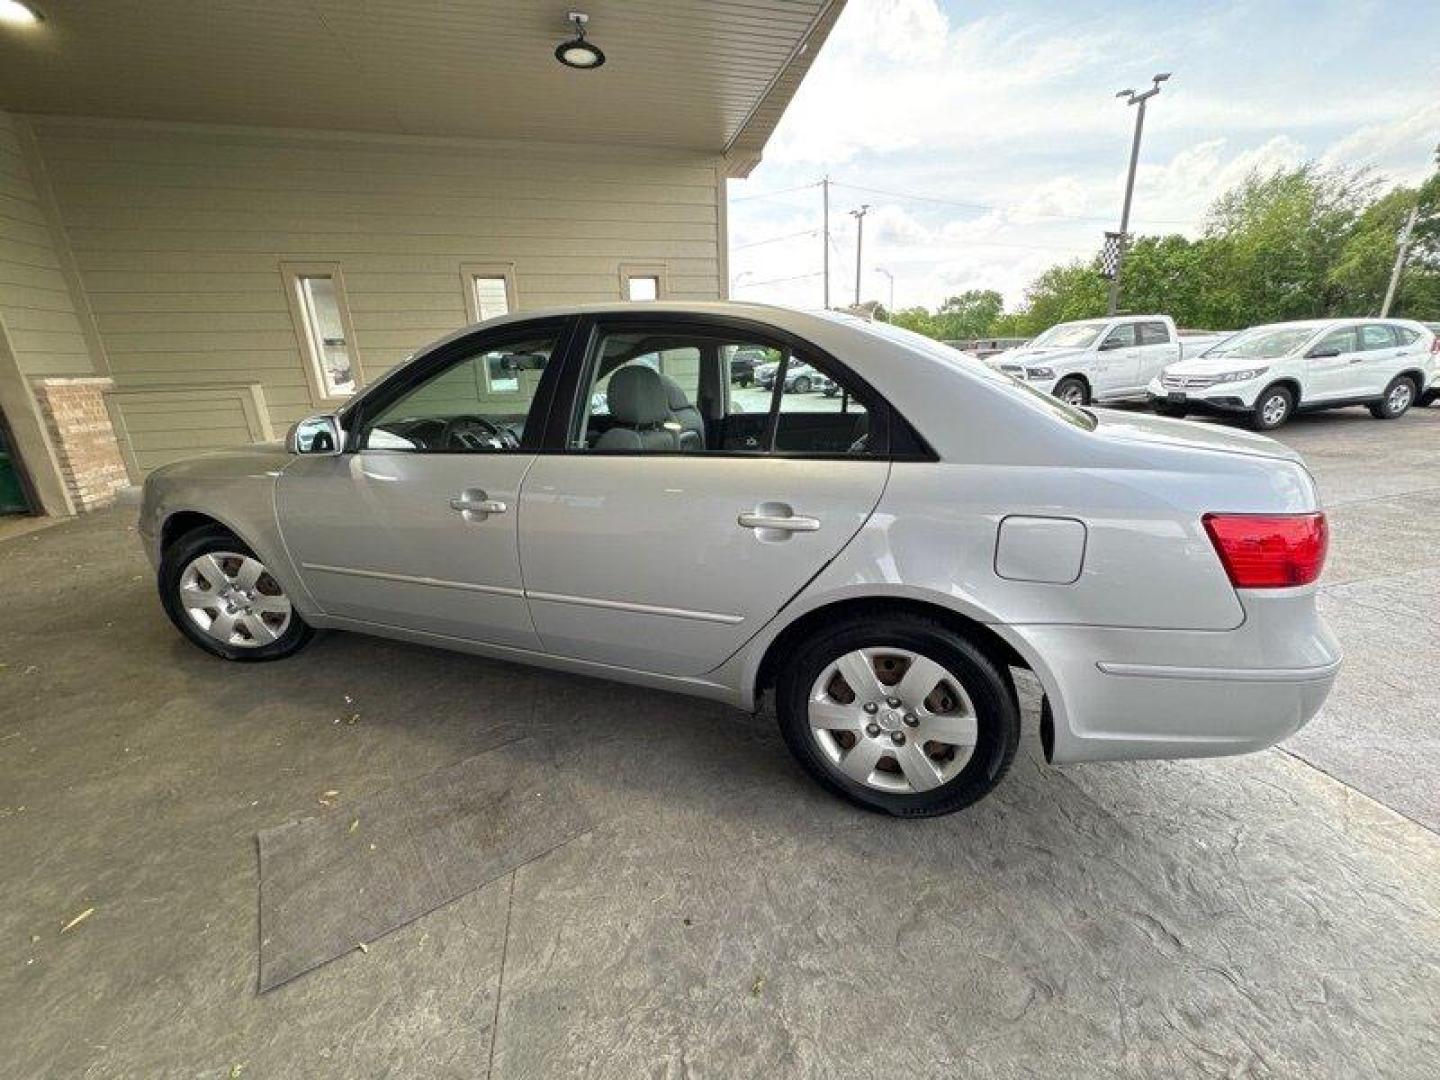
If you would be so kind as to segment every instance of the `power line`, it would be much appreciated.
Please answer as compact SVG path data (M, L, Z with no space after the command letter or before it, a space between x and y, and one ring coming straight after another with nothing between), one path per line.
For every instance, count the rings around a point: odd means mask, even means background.
M730 199L731 202L739 202L778 197L816 188L820 186L821 182L817 181L788 188L765 192L736 196Z
M886 196L903 200L926 202L973 210L1003 212L1019 212L1017 207L966 201L853 184L832 180L832 185L860 192ZM1090 222L1108 223L1112 218L1101 216L1073 215L1055 212L1043 213L1030 213L1031 217ZM1190 226L1195 222L1188 220L1151 218L1146 221L1155 224Z
M769 285L794 281L811 279L823 275L823 270L810 273L770 279L737 283L734 288L743 288Z
M813 237L821 230L815 229L802 231L776 236L733 246L731 250L736 251L784 241L804 237Z

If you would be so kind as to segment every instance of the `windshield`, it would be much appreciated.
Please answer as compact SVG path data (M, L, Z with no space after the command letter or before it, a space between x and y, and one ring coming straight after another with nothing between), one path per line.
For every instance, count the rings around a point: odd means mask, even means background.
M1244 331L1206 351L1204 355L1208 358L1273 359L1289 355L1297 351L1317 332L1314 326L1308 327L1266 328L1262 327Z
M1107 325L1103 322L1074 322L1058 324L1041 334L1030 343L1030 347L1047 347L1086 348L1096 340Z
M972 354L961 351L920 334L885 323L872 322L863 324L869 332L938 358L951 366L962 369L991 383L998 384L1054 417L1088 431L1093 431L1097 425L1095 417L1088 411L1067 405L1023 382L990 366Z

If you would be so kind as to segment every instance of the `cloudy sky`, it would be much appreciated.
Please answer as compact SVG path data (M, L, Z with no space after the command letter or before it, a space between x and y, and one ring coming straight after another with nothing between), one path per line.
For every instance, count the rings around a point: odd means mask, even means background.
M867 202L862 297L889 303L889 282L875 267L893 272L896 305L931 304L966 288L998 288L1013 305L1036 274L1058 260L1094 254L1104 229L1117 227L1134 111L1113 96L1122 87L1146 88L1157 71L1174 75L1148 109L1132 221L1134 231L1196 233L1208 203L1251 169L1315 160L1373 167L1389 180L1413 183L1426 174L1440 131L1440 0L1131 0L1125 5L1084 0L852 0L752 176L730 183L731 278L734 297L813 306L822 303L819 177L832 176L832 299L843 304L854 298L855 232L848 210Z

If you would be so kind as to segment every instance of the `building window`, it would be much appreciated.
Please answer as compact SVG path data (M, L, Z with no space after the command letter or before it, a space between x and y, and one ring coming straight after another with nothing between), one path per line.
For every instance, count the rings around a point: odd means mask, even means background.
M517 309L514 269L511 264L461 264L461 280L468 322L476 323L510 314Z
M362 385L362 375L339 267L332 265L285 266L284 271L292 312L306 361L306 372L313 403L317 405L331 404L349 397Z
M659 294L659 278L654 276L639 276L628 279L628 299L632 301L651 301L658 300Z
M665 283L665 268L661 265L624 265L620 269L621 297L630 301L655 301L664 298L666 292Z

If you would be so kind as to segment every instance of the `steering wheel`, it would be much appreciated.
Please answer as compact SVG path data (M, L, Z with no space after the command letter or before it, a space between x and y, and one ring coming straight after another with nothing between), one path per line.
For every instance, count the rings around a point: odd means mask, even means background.
M518 449L519 441L514 432L483 417L466 415L448 418L440 433L439 441L446 450L471 451Z

